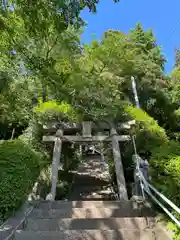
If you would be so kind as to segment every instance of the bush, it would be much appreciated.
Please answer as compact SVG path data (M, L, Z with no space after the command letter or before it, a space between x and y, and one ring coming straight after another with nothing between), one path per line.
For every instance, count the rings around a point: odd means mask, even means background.
M7 218L11 214L25 201L28 194L31 190L40 172L41 164L42 164L41 159L41 155L30 148L25 143L20 140L16 140L12 141L1 141L0 144L0 219L3 220Z
M168 138L164 129L159 126L156 121L145 112L143 110L129 106L125 108L125 112L128 120L136 120L136 125L133 132L132 132L136 137L136 142L137 152L140 153L147 153L151 154L151 153L156 147L160 146L165 143L168 142ZM134 150L132 144L128 144L125 149L125 157L131 159Z
M174 120L176 124L175 125L173 129L169 129L167 133L168 133L168 135L171 140L180 141L180 109L179 109L175 111L174 114Z
M137 153L142 154L148 158L152 153L152 152L156 147L160 146L165 143L168 142L168 138L166 134L164 129L159 126L156 121L140 108L136 108L132 106L127 106L123 108L126 116L126 120L136 120L136 124L131 131L131 134L136 136L135 142L136 142ZM122 159L123 163L125 176L126 180L128 186L130 186L133 181L134 183L134 179L133 174L134 168L132 160L132 156L134 153L134 149L132 141L128 142L125 142L123 146L123 144L121 144L121 149L123 157ZM128 189L130 196L130 189Z
M180 148L179 144L173 141L171 141L167 143L169 144L163 144L161 147L154 149L150 162L151 166L151 174L154 185L163 193L175 203L179 206L180 204L180 197L179 193L180 191L180 179L179 175L180 173Z
M178 206L180 206L180 194L179 196L180 190L180 146L177 142L171 141L167 144L163 144L161 147L154 149L151 159L150 163L151 169L151 173L153 184L156 188ZM174 239L179 239L180 237L180 232L176 225L175 224L171 224L171 228L176 232ZM176 213L174 213L179 220L180 220L180 216Z

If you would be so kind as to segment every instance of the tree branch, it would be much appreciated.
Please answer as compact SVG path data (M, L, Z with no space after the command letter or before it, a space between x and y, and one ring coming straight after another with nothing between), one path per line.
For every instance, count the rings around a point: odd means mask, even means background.
M53 44L49 50L47 52L46 57L46 61L48 58L50 53L53 49L57 43L58 39L58 38L57 36Z

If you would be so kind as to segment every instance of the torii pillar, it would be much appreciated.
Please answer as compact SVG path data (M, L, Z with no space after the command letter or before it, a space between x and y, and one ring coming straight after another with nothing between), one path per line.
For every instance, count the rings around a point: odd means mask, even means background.
M116 175L118 188L119 196L120 200L128 200L128 197L126 185L124 174L123 166L121 156L119 142L118 135L116 129L112 127L110 132L112 141L112 147L114 159L115 167L116 171Z
M56 138L54 142L53 158L52 165L52 179L51 192L48 196L48 200L54 201L55 199L56 193L56 189L58 178L58 170L60 162L61 152L62 146L62 142L63 130L59 129L56 133Z

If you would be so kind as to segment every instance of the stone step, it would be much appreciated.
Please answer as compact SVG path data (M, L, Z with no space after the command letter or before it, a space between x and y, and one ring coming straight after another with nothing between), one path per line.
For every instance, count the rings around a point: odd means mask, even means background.
M104 173L100 172L102 173L88 173L80 174L78 173L75 178L75 183L78 184L82 185L83 186L95 186L93 187L98 186L102 186L106 185L105 186L109 184L109 180L107 176L104 174L105 175L101 175Z
M70 218L74 219L93 218L106 218L113 217L111 218L130 217L152 217L153 215L152 210L149 208L145 207L141 209L134 208L130 209L124 208L125 209L116 208L118 209L108 208L71 208L65 209L67 208L57 209L49 209L51 210L46 209L42 210L43 209L36 209L31 213L29 217L32 218L48 218L46 219L53 218Z
M99 200L107 200L105 201L111 200L115 200L115 197L111 194L112 195L108 194L110 195L105 194L107 195L103 194L99 195L100 194L92 194L84 193L78 194L78 192L75 196L75 194L71 197L69 198L72 200L83 200L81 201L86 200L90 201Z
M92 186L76 185L74 186L73 191L77 191L78 189L78 191L87 192L94 192L92 191L96 192L94 191L99 192L103 192L101 193L106 192L110 192L111 190L110 186L109 185L109 184L105 186L104 185L102 186Z
M134 209L141 209L145 207L149 207L149 205L148 204L138 203L135 201L66 201L62 200L60 201L35 201L30 203L34 205L35 205L36 208L45 209L45 210L58 209L63 209L82 208L104 208L117 209L121 209L124 211L128 211Z
M133 229L125 230L120 229L116 230L111 230L107 229L109 230L83 230L79 231L75 230L57 231L50 232L44 231L46 232L41 232L21 231L17 231L15 235L15 239L18 240L156 240L170 240L170 238L161 238L162 236L157 230L155 233L155 231L151 229L145 230L131 230Z
M84 182L84 179L80 180L79 179L75 179L75 183L74 186L88 187L95 188L103 188L111 186L109 182L110 181L106 181L101 179L96 180L98 179L94 180L85 180Z
M111 200L115 199L113 194L110 189L107 188L106 190L101 188L101 189L90 187L89 188L85 187L76 187L72 192L69 198L72 200L82 200L80 201L87 200L105 200Z
M70 230L78 230L105 229L132 229L143 229L152 228L155 226L155 222L154 218L115 218L83 219L73 219L69 218L59 219L29 219L31 218L27 219L26 230L33 231L57 231L69 229Z

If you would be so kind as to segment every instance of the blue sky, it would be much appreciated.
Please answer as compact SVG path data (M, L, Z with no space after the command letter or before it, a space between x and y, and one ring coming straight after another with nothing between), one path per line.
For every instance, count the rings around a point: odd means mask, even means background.
M180 19L179 15L180 5L180 0L120 0L120 3L114 4L112 0L101 0L97 7L98 11L96 14L92 14L86 8L81 14L81 16L88 24L82 36L82 42L89 43L93 39L101 39L103 33L109 29L120 30L126 33L132 28L134 27L139 20L145 29L152 28L155 35L157 39L158 44L161 45L164 54L167 60L166 68L166 72L169 73L172 69L174 65L175 48L179 46L180 48Z

